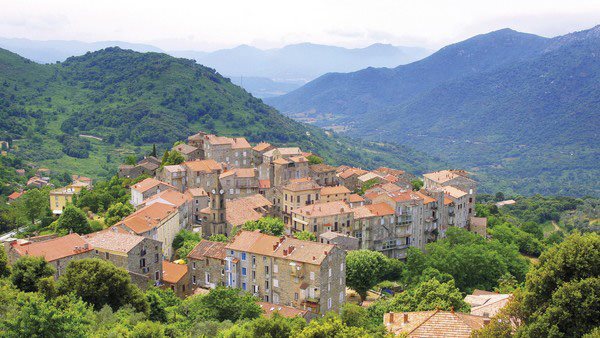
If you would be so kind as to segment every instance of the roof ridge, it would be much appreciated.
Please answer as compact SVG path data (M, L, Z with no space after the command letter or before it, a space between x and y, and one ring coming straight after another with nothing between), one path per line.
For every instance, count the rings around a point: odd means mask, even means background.
M435 310L432 310L433 312L430 316L426 318L418 325L411 330L412 331L407 332L408 336L409 335L413 332L418 328L422 326L423 324L429 320L436 314L440 311L441 311L439 308Z

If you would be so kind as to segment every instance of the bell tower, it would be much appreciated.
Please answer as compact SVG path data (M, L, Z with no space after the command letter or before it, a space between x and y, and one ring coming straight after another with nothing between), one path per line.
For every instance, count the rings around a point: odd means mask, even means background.
M224 191L219 179L220 171L215 174L215 181L212 190L208 193L210 200L210 214L207 224L203 228L203 232L206 237L215 234L223 234L227 235L226 212L226 208L224 196L225 191Z

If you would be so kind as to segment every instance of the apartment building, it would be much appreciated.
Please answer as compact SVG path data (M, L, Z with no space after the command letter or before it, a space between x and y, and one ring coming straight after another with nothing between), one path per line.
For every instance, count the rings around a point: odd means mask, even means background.
M178 217L179 227L182 229L187 228L193 221L192 199L190 195L173 190L166 190L154 195L147 199L140 205L141 207L151 205L155 203L160 203L176 207L178 212Z
M162 182L154 178L148 178L144 180L135 184L130 188L131 194L131 198L130 202L133 206L137 208L145 200L163 191L170 190L176 190L176 188L168 183Z
M225 285L225 273L226 243L201 240L187 256L191 285L193 289L199 287L207 289L212 289L218 286Z
M344 186L340 185L336 186L326 186L321 188L320 193L320 197L318 200L319 203L324 203L336 201L347 201L349 196L351 195L351 191Z
M201 210L206 208L209 206L210 200L208 193L202 188L189 188L185 193L189 195L191 199L192 219L193 223L200 223L202 218L201 214Z
M435 187L441 188L451 186L466 193L465 199L466 203L467 219L467 225L468 223L468 218L474 215L475 202L477 191L477 182L468 177L468 172L461 170L444 170L440 171L429 173L423 175L424 188L427 189Z
M253 168L233 168L233 169L222 172L219 177L222 186L225 192L225 198L228 199L243 197L256 194L259 192L259 182L257 169Z
M291 214L294 210L304 206L312 204L320 198L321 187L316 182L309 178L293 179L286 185L281 188L282 202L281 210L282 210L284 218L284 223L289 224L291 219Z
M313 204L298 208L292 211L292 217L291 232L302 231L308 231L314 233L316 237L328 231L340 232L349 235L351 234L354 220L354 212L344 201L335 201L333 202Z
M331 166L323 163L319 164L311 165L309 167L309 177L313 179L318 184L322 186L335 186L339 184L339 182L336 171L336 167Z
M226 245L225 274L226 285L230 287L236 287L251 293L267 302L285 305L307 310L315 314L324 314L329 311L339 312L345 300L345 251L334 245L299 240L289 237L279 237L262 234L259 232L241 231Z
M393 258L402 259L406 258L407 251L410 244L409 240L410 234L408 224L398 222L394 208L385 202L381 202L373 204L366 205L353 209L354 215L354 236L359 239L361 249L366 249L381 252L388 257Z
M201 160L187 161L181 164L186 170L187 188L202 188L208 191L214 188L214 185L218 176L219 176L223 169L222 165L211 159L207 160Z
M253 156L252 147L245 138L233 138L209 134L205 134L202 139L201 144L203 148L205 158L214 160L219 163L223 163L227 164L228 168L249 167L253 166Z
M183 192L188 185L187 180L187 171L185 166L181 165L167 165L169 166L164 166L159 174L158 179L171 185L175 187L178 191Z

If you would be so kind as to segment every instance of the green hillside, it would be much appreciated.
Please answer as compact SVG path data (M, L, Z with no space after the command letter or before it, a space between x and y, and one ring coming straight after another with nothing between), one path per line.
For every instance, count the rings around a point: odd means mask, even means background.
M0 50L0 138L11 140L18 155L55 170L84 174L96 177L111 175L124 157L130 154L144 155L154 143L162 150L200 130L226 135L247 137L251 142L267 141L279 145L297 145L321 155L333 163L346 163L368 167L387 165L418 172L438 168L440 163L406 147L353 140L296 122L282 115L211 69L197 64L190 60L174 58L161 53L141 53L115 48L107 49L68 59L62 63L50 65L39 65L5 50Z

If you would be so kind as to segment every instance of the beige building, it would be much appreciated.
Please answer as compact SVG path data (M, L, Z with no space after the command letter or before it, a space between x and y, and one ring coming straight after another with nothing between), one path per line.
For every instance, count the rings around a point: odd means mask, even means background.
M512 294L498 294L498 293L475 289L472 294L465 297L464 301L471 306L471 314L488 318L495 317L501 309L507 305L512 298Z
M315 314L324 314L329 311L339 312L345 300L346 283L345 278L345 251L336 246L307 241L303 241L288 237L279 237L266 235L259 232L240 231L226 247L225 278L227 286L240 288L255 295L264 301L308 310Z
M130 273L133 282L137 284L140 288L145 289L152 284L156 285L162 280L162 264L163 260L162 243L156 240L128 233L117 227L111 227L111 228L84 236L85 240L92 245L96 257L109 261L118 267L124 268Z
M138 207L145 200L163 191L170 190L176 190L176 188L168 183L162 182L156 179L152 178L148 178L144 180L135 184L130 188L131 192L131 198L130 202L134 207Z
M362 187L361 182L357 179L368 172L359 168L354 168L343 166L338 168L337 176L340 183L345 186L352 191L356 191Z
M338 178L337 176L336 167L331 166L323 163L319 164L311 165L309 167L309 177L313 179L318 184L322 186L335 186L339 184Z
M186 167L182 165L167 165L169 166L164 166L159 174L158 179L171 185L175 187L178 191L182 192L186 189L187 185L187 176Z
M173 190L167 190L159 193L143 201L143 202L140 206L142 207L158 203L172 206L177 208L179 226L181 229L188 228L193 221L192 199L190 195Z
M190 188L185 192L191 198L192 218L193 223L200 223L202 219L201 210L205 209L205 208L209 207L210 199L207 192L202 188Z
M216 203L215 208L212 207L212 198L210 207L201 210L203 236L208 237L213 234L222 234L229 235L234 227L239 227L248 221L256 221L263 217L272 215L272 208L273 204L263 196L259 194L248 196L231 200L221 200L222 204ZM222 213L222 221L216 222L211 220L216 216L220 217Z
M259 192L259 182L257 169L253 168L233 168L233 169L222 172L219 177L222 186L225 192L225 198L228 199L238 198L256 194Z
M344 202L338 200L333 202L313 204L296 209L292 211L292 225L291 232L302 231L307 231L311 232L317 236L328 231L339 232L350 235L351 233L354 220L354 211Z
M444 170L426 174L423 175L424 186L425 190L433 187L442 188L450 186L460 190L466 194L464 199L467 203L464 207L466 211L466 220L468 225L469 217L474 216L475 204L477 189L477 182L468 177L468 172L461 170ZM454 211L458 212L458 208Z
M470 338L472 332L482 328L491 322L489 318L451 311L434 310L432 311L409 312L399 313L385 313L383 319L384 325L390 334L412 338Z
M291 215L294 210L304 206L314 204L320 197L321 186L309 178L303 178L301 179L293 180L289 183L281 188L282 202L281 208L284 218L284 223L289 224L291 219Z
M350 190L344 186L338 185L340 186L330 186L322 187L320 191L320 197L318 201L320 203L324 203L336 201L347 201L351 194Z
M253 156L252 147L245 138L233 138L209 134L205 134L200 142L203 148L205 158L214 160L219 163L223 163L227 164L228 168L251 167L253 162Z

